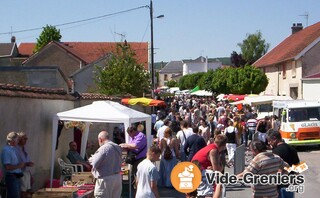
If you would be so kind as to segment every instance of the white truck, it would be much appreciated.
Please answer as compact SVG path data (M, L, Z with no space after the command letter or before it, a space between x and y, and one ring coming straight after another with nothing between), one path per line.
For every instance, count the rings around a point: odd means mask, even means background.
M285 142L289 144L298 146L301 145L320 145L320 102L318 101L292 100L288 101L273 101L273 113L278 116L281 122L280 130L279 130Z
M236 105L241 103L243 104L247 104L251 106L257 114L258 115L257 119L262 119L266 117L264 116L272 116L273 114L273 109L272 105L273 101L278 100L292 100L292 98L288 96L282 96L262 95L258 95L256 96L246 96L243 100L231 103L232 105Z

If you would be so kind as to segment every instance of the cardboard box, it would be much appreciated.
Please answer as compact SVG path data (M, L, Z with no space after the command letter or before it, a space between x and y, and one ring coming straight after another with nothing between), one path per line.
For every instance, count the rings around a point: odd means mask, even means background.
M46 188L36 191L32 196L32 198L47 198L51 197L58 198L73 198L77 197L77 193L76 193L78 189L76 188Z
M90 173L92 172L79 172L81 173L76 173L72 175L71 180L72 182L76 182L80 181L85 183L86 184L93 184L94 182L94 178L92 174Z

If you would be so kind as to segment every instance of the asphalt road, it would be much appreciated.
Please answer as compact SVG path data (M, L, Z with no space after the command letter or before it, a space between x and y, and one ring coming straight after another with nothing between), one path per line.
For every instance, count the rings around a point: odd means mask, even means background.
M298 153L301 162L306 162L308 166L308 170L302 173L305 177L305 188L304 192L300 194L296 192L296 197L298 198L315 197L319 197L320 195L320 147L297 147ZM226 188L226 197L235 198L246 198L251 197L251 189L249 186L245 186L239 184L235 185L228 185ZM164 198L181 198L186 196L184 194L180 193L174 189L163 188L159 188L160 196ZM225 172L233 173L233 170L227 168Z
M296 197L300 198L311 197L320 197L320 147L304 147L302 148L298 148L300 161L302 162L306 162L308 166L308 170L302 173L305 177L305 192L301 194L296 194Z

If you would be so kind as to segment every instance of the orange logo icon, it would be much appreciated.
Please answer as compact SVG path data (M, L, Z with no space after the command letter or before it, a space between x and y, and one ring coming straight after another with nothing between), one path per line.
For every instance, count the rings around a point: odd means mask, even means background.
M181 162L176 165L173 169L170 176L171 182L174 188L178 191L184 193L188 193L192 192L197 189L200 184L202 178L200 169L194 164L190 162Z

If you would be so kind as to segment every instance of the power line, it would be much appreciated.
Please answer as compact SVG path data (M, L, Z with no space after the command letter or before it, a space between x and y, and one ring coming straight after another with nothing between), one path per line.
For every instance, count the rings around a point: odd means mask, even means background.
M100 16L89 18L81 20L70 22L54 25L56 27L69 25L84 22L99 19L116 15L121 14L128 12L129 12L143 8L148 8L148 5L144 5L146 6L142 6L130 9L117 12ZM33 31L43 29L43 27L39 28L33 28L22 30L15 31L5 32L0 33L0 35L8 34L19 33Z

